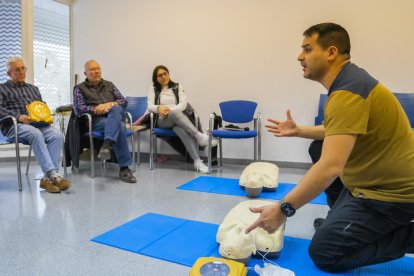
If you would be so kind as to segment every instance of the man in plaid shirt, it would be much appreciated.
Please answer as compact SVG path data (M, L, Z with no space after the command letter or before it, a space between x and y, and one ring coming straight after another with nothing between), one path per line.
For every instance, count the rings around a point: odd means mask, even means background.
M34 101L42 101L42 98L37 87L25 82L26 72L26 68L23 61L20 57L9 58L6 64L7 68L7 73L10 78L7 82L0 84L0 110L1 130L4 135L9 138L14 138L15 132L11 118L6 120L6 116L14 116L18 122L17 131L20 140L23 140L31 145L37 160L44 174L40 182L40 187L51 193L56 193L67 190L70 186L70 181L60 176L58 172L61 152L64 140L64 136L59 130L54 127L49 125L37 127L31 125L27 111L26 105Z

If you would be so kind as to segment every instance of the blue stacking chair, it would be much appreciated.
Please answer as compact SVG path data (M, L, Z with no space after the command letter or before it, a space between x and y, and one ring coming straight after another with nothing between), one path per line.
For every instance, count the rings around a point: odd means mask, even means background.
M92 118L91 114L87 113L85 113L78 116L80 118L85 117L87 118L87 122L88 130L87 132L80 134L85 137L89 138L90 150L91 175L92 178L96 177L95 176L94 161L95 163L94 141L94 139L100 140L104 140L104 132L92 131ZM133 123L131 114L128 112L126 112L127 120L131 128L126 130L126 136L131 138L132 156L133 170L136 171L135 152L134 133L132 129L132 123Z
M256 102L241 100L234 100L230 101L226 101L219 104L223 121L234 124L247 123L254 122L254 130L245 131L245 130L236 131L223 129L213 130L213 126L214 114L210 114L209 129L208 163L208 172L211 173L212 161L211 155L212 147L212 139L216 137L219 141L219 149L220 159L219 163L222 167L222 139L247 139L254 138L254 160L261 160L261 115L259 114L255 117L255 113L257 105Z
M401 104L407 115L410 122L411 127L414 128L414 93L394 93L394 94L397 98Z
M157 138L173 137L177 136L175 132L171 129L157 128L155 126L154 118L155 120L155 115L154 113L150 113L150 164L150 170L154 170L154 161L156 157L157 153ZM198 130L198 116L195 111L195 126Z
M157 138L169 137L173 137L177 136L175 132L171 129L157 128L156 129L154 120L155 115L154 113L150 113L150 170L154 170L154 159L156 158L157 152Z
M321 125L324 119L324 108L326 101L328 97L327 94L320 94L319 104L318 109L318 114L315 118L315 126L317 125Z
M127 101L128 101L127 110L131 115L132 117L132 121L134 122L138 119L144 115L147 109L147 97L126 97ZM148 129L147 126L142 125L140 126L133 126L133 130L135 134L137 156L136 154L136 162L139 166L140 162L140 142L141 138L140 136L140 132Z
M20 150L19 143L21 143L25 145L29 145L29 155L27 161L26 171L26 175L28 174L30 162L31 154L31 146L28 141L27 141L23 139L19 139L17 131L17 120L15 117L11 116L7 116L1 119L0 118L0 122L6 120L11 120L13 121L13 125L15 132L16 133L15 138L8 138L4 136L3 135L1 131L0 132L0 145L9 144L15 144L16 158L17 171L18 181L18 187L19 191L22 191L21 168L20 157Z
M413 128L414 126L414 93L393 93L397 98L402 106L409 119L411 127ZM324 108L326 101L328 97L326 94L320 94L320 97L318 110L318 114L315 118L315 125L321 125L324 119Z

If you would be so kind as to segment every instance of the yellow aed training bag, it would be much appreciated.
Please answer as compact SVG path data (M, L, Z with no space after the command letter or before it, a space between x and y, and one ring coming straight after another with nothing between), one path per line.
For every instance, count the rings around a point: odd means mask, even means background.
M244 276L247 274L247 270L243 263L232 260L214 257L202 257L197 260L193 266L190 271L189 276L217 275L236 276Z
M34 101L27 105L26 106L26 110L27 108L29 118L32 123L42 123L49 124L53 123L53 119L49 108L44 102L38 101Z

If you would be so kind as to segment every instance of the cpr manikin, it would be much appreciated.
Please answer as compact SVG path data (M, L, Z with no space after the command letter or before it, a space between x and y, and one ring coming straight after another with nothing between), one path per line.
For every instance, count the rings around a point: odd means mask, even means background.
M245 234L245 229L255 221L260 215L256 213L252 213L249 209L249 207L258 207L271 204L275 204L275 202L260 200L249 200L240 203L230 210L219 227L216 237L216 240L220 245L219 251L221 256L225 258L241 261L247 263L253 253L254 256L257 252L262 256L266 254L266 258L275 258L279 256L283 246L284 230L285 226L283 224L275 233L270 234L261 228L256 228L248 234Z
M246 189L247 195L250 197L258 197L262 191L276 191L278 184L279 168L274 164L266 162L254 162L247 166L243 171L241 175L239 183L241 187Z

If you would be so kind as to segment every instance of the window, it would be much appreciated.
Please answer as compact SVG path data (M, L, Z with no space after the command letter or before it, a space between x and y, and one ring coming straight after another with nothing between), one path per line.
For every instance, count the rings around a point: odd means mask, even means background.
M21 56L22 52L21 47L21 7L20 0L0 0L0 84L8 80L5 64L7 59L12 56Z
M33 42L34 66L34 84L39 87L43 99L53 111L58 106L70 104L71 100L70 75L70 13L69 6L50 0L34 0L34 8L33 15L34 19Z

